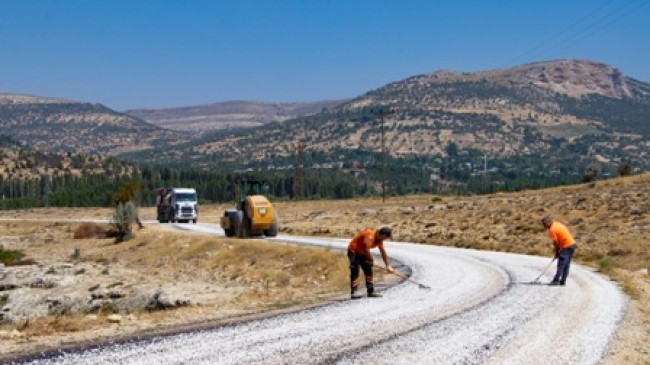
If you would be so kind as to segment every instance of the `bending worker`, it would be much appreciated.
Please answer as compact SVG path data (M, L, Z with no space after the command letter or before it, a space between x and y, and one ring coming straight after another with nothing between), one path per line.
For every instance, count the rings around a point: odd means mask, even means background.
M377 247L379 250L387 270L390 274L395 271L388 265L388 258L385 249L383 245L383 241L392 237L392 230L388 227L382 227L377 231L370 229L361 231L350 241L347 254L350 262L351 294L351 299L357 299L362 297L357 292L359 277L359 266L363 269L368 297L381 297L381 294L374 292L373 273L373 269L374 259L370 251L373 248Z
M553 242L555 252L555 256L558 260L556 273L553 280L548 285L565 285L569 273L569 269L573 254L577 246L571 234L566 226L558 222L554 222L550 216L546 216L542 219L542 223L546 229L547 228L549 235Z

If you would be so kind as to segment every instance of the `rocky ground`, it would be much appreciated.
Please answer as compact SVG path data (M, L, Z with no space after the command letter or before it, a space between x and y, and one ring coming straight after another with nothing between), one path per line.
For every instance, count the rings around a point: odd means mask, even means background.
M99 338L169 329L211 320L216 321L332 299L345 293L347 272L345 259L338 252L310 253L314 260L305 260L304 253L278 251L277 247L259 242L245 243L237 240L172 233L150 224L136 234L136 239L117 245L106 239L72 239L79 223L52 222L45 219L109 219L112 213L105 209L38 209L0 213L2 224L0 243L6 249L23 250L35 264L0 268L0 305L5 323L0 330L3 353L29 350L41 346L58 346ZM615 278L631 298L628 311L604 364L637 364L650 362L647 344L650 339L650 286L648 277L650 230L650 174L583 185L517 193L466 197L415 196L341 201L276 202L281 218L281 234L350 237L359 229L388 225L394 228L394 240L551 256L550 242L538 220L547 213L567 224L580 244L575 259ZM203 205L199 222L216 224L226 205ZM142 220L153 220L153 209L145 208L140 211ZM74 290L81 293L83 300L72 300ZM26 293L48 293L36 299ZM30 223L5 219L31 219Z
M22 221L0 221L0 241L6 253L11 250L27 253L18 265L0 267L0 325L1 353L5 355L73 345L77 343L149 333L175 331L182 327L196 327L309 305L338 298L347 288L346 260L341 253L260 241L237 240L172 231L168 228L151 225L135 232L137 237L119 244L108 238L73 239L81 224L26 220Z

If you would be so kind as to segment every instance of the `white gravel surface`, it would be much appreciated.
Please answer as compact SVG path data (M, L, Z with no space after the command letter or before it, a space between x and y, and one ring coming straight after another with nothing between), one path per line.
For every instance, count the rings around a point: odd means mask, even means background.
M622 315L626 301L620 290L606 278L578 265L573 265L567 285L563 287L530 284L549 262L549 258L392 242L385 245L389 255L410 267L413 273L412 279L431 287L428 291L406 281L385 291L384 297L345 301L325 306L224 327L62 354L24 363L43 364L555 364L598 364ZM344 249L349 240L282 236L274 240ZM200 225L177 225L182 228L211 233L223 233L217 226ZM548 282L555 268L551 267L541 281Z

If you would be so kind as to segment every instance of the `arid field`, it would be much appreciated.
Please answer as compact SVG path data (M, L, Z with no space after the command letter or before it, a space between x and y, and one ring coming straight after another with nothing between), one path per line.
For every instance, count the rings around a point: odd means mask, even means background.
M109 220L112 214L110 209L60 209L48 208L0 212L0 244L5 252L19 251L24 254L18 265L0 268L0 305L3 309L3 323L0 332L2 354L15 354L97 340L198 327L340 299L347 295L348 280L347 261L343 253L253 240L242 240L186 233L162 225L146 223L154 219L154 208L140 208L140 217L145 223L144 229L134 228L135 238L119 244L108 238L72 238L82 230L80 220ZM647 273L650 266L650 175L646 174L588 184L535 191L479 196L441 196L425 195L398 197L329 201L274 202L280 214L280 234L348 238L361 229L388 225L394 228L394 240L399 241L551 256L550 241L539 221L546 213L568 225L579 243L575 261L595 268L615 279L630 298L628 312L604 362L608 364L638 364L650 362L650 278ZM231 204L201 205L199 223L217 223L221 214ZM41 312L25 310L38 307L37 303L46 304ZM395 277L379 277L378 281L385 283Z

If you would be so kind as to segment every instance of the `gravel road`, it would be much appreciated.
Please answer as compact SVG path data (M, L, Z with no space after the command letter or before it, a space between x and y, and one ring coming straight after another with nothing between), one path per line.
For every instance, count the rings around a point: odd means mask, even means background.
M412 279L431 287L428 291L408 282L386 289L384 297L341 301L330 305L214 329L150 339L61 354L20 364L385 364L598 364L620 320L626 303L621 291L606 278L578 265L573 265L571 275L565 288L530 284L549 263L549 258L404 243L388 242L386 246L389 255L412 269ZM283 236L273 240L343 249L349 240ZM215 225L176 225L205 233L223 234ZM541 280L548 283L554 270L553 266Z

